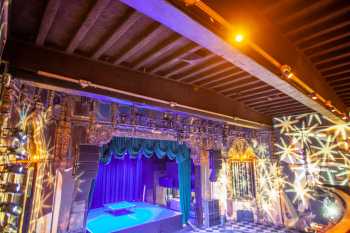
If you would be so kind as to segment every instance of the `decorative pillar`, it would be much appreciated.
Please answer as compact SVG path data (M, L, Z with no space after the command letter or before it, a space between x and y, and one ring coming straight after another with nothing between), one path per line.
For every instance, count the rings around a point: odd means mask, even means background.
M67 156L69 151L69 147L71 144L71 118L69 114L70 113L69 109L69 105L65 104L66 105L61 105L61 110L55 134L54 153L54 159L59 162L65 166L67 166Z
M200 151L197 146L196 148L191 149L191 155L193 159L194 164L195 182L195 200L196 204L195 208L196 216L196 223L199 227L203 225L203 215L202 196L202 188L201 169L201 162L200 155L201 155Z

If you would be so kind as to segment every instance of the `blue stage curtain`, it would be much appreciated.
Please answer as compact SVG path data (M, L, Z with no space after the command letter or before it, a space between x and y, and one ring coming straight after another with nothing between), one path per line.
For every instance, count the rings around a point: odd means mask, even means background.
M101 162L100 162L96 179L95 186L91 208L98 208L103 206L103 204L125 200L130 201L141 201L144 182L143 175L147 172L149 164L146 158L139 156L133 159L127 156L122 159L112 158L110 162L107 165Z
M101 162L99 169L105 170L102 166L109 166L113 163L112 156L114 155L116 159L126 159L129 161L133 158L143 155L147 158L149 158L154 154L160 159L166 156L173 161L175 158L178 164L180 200L181 209L183 216L183 223L187 222L190 210L191 188L191 171L190 152L188 147L184 144L180 144L174 141L160 140L148 140L137 138L114 137L108 145L103 145L101 148L100 162ZM105 195L107 200L112 202L113 196L117 194L113 192ZM129 173L131 177L143 177L140 173L135 174L131 170ZM99 186L99 177L97 177L96 186ZM108 184L113 184L112 180L105 183ZM130 200L128 199L117 199L113 201L124 200ZM93 207L97 207L93 201ZM103 175L109 176L107 174L100 174ZM124 155L129 154L129 157ZM117 176L116 174L110 176ZM101 202L99 202L101 207Z
M177 160L178 166L179 188L180 196L180 203L182 215L182 223L186 223L189 218L191 199L191 163L190 159L184 159L185 157L189 158L190 151L189 150L185 145L182 149L182 152L183 156L178 158Z

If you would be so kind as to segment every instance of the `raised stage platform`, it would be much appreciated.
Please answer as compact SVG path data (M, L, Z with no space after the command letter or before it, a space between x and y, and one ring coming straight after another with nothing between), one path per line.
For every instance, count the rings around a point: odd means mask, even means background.
M91 233L161 233L172 233L182 229L181 218L181 213L176 211L171 210L155 205L139 202L130 202L130 206L133 205L133 207L128 208L129 211L118 214L114 214L108 207L104 207L90 210L87 219L87 230Z

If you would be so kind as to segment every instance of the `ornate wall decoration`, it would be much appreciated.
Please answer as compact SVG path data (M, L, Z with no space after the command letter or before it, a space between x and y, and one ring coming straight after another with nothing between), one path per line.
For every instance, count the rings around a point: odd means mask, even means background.
M54 152L54 157L55 159L64 160L68 154L71 141L71 122L67 120L66 120L64 116L62 116L60 120L58 122L55 135ZM63 115L65 115L64 112Z
M253 149L245 138L238 138L234 140L228 152L228 157L229 161L249 161L257 159Z
M106 144L111 140L114 135L114 129L109 125L103 125L95 124L94 126L89 128L88 131L88 141L90 144L99 145Z

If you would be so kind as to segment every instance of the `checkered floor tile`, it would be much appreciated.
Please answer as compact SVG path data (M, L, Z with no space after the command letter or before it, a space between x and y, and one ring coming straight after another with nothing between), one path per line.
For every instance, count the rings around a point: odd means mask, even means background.
M226 225L222 226L216 226L204 229L193 230L189 230L181 231L181 233L234 233L298 233L300 232L294 230L273 226L264 225L252 223L227 223Z

